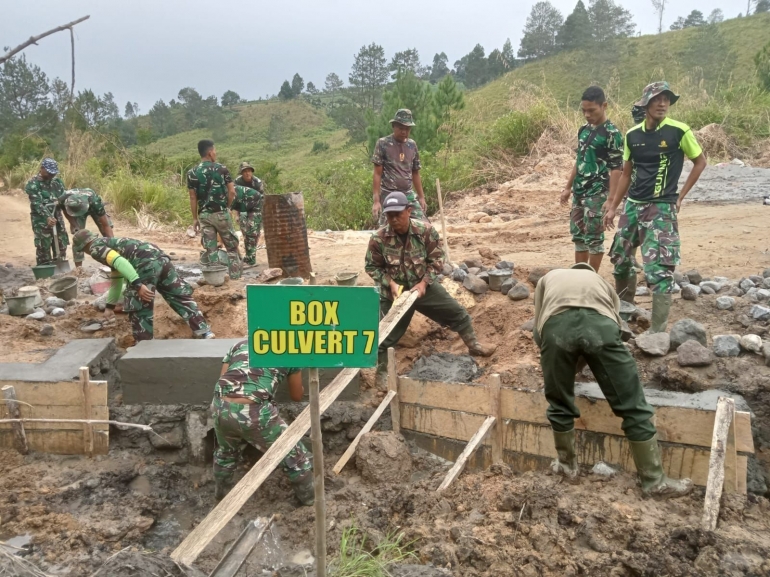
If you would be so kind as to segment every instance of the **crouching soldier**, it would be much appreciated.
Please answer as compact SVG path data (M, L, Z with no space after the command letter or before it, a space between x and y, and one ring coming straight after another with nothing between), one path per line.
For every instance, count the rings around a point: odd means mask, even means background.
M280 416L273 400L276 385L285 378L291 399L296 402L303 400L303 390L300 369L253 368L249 366L249 353L247 339L234 344L224 358L221 375L216 385L212 409L218 447L215 451L213 469L215 481L215 497L220 501L229 490L239 456L246 445L251 445L264 452L273 445L287 428L287 424ZM314 501L314 489L312 461L309 453L300 440L281 463L293 487L296 496L303 505L312 505Z
M652 421L654 409L647 403L634 359L621 340L620 302L616 292L586 263L577 263L570 269L553 270L538 281L535 293L534 339L540 348L546 398L549 404L547 416L551 424L558 458L553 465L554 471L576 480L579 473L575 443L574 419L581 417L574 400L575 375L581 356L588 364L614 413L623 419L621 426L628 440L644 495L664 498L681 496L692 490L690 479L674 480L664 474L656 427Z
M71 231L74 236L79 230L85 229L88 216L92 218L102 236L110 238L114 236L112 223L107 214L101 197L90 188L67 190L59 199L59 204L64 210L64 215L70 223ZM76 267L81 267L84 257L84 253L73 251L73 256Z
M129 238L103 238L88 230L81 230L73 236L73 251L88 252L95 261L112 268L112 285L107 296L106 320L111 320L122 289L125 285L123 310L129 314L135 341L153 339L153 322L155 289L159 292L170 306L191 328L196 338L212 339L214 335L192 297L193 289L177 273L169 257L154 244Z

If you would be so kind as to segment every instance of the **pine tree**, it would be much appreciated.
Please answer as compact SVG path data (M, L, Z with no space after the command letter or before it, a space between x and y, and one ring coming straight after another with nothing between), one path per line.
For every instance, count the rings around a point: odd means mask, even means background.
M556 41L557 48L561 50L571 50L584 48L590 44L592 40L591 24L588 13L582 0L578 0L574 10L566 19L557 36Z
M532 59L547 56L556 51L556 37L562 26L563 19L561 14L548 0L541 0L534 5L528 18L524 29L518 53L519 58Z
M435 84L451 72L448 66L448 58L445 52L434 54L433 62L430 73L429 79L431 83Z
M278 96L281 100L285 100L285 101L293 99L295 95L291 85L286 79L281 86Z
M303 78L297 73L294 74L291 84L291 89L294 97L299 97L304 89L305 85Z
M617 38L630 36L634 34L636 27L630 12L614 2L613 0L589 0L589 4L588 13L591 24L592 35L595 42L601 43Z
M379 95L389 76L389 70L382 46L373 43L368 46L363 46L355 57L349 78L350 85L355 89L355 97L360 106L374 111L377 106Z

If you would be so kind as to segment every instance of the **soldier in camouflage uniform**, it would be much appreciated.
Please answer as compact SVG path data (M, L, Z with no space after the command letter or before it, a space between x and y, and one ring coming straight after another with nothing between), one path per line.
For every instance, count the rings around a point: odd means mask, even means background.
M58 199L64 192L64 185L62 181L57 175L59 171L57 162L50 158L45 158L41 163L40 173L27 182L25 189L30 201L31 220L36 251L36 265L42 265L53 264L55 257L53 226L57 227L57 239L60 258L66 261L66 247L70 244Z
M87 252L96 261L113 269L112 285L107 295L106 319L111 320L114 315L114 310L125 284L123 310L129 314L135 341L153 339L153 304L156 289L171 307L191 328L196 338L210 339L215 337L192 297L193 289L177 273L168 255L151 243L128 238L103 238L84 228L73 236L73 249L80 252Z
M370 240L366 256L365 270L373 278L380 293L381 319L385 316L400 293L405 289L417 292L419 296L412 309L403 316L378 348L377 380L381 384L386 377L387 367L387 349L394 346L406 332L414 312L418 311L439 324L459 333L472 355L490 356L497 347L481 344L477 339L467 310L448 294L436 278L442 269L444 257L438 233L431 224L420 220L411 219L412 204L403 192L393 192L385 198L383 211L388 221L387 225L374 233Z
M301 373L299 369L253 368L249 366L249 349L247 340L241 340L232 347L223 359L222 373L216 385L212 409L218 446L215 451L213 469L216 486L215 495L217 499L223 498L229 489L239 456L248 443L264 452L274 444L287 427L273 402L275 388L282 379L286 380L292 400L298 402L302 400L303 392ZM298 442L283 460L282 467L294 488L295 494L303 505L312 505L314 501L314 488L311 456L302 443Z
M91 188L66 190L59 200L59 206L64 209L64 215L70 223L71 231L73 235L86 227L87 217L91 216L102 236L110 238L114 236L112 223L105 210L102 198ZM73 251L73 256L76 267L81 267L84 257L83 253Z
M262 222L262 210L264 199L264 183L254 175L254 169L249 163L244 161L239 168L239 176L235 179L236 193L236 199L231 208L239 213L239 225L243 236L245 255L243 260L244 264L251 266L256 265L256 253L259 240ZM239 195L239 187L246 187L249 191Z
M680 260L680 244L677 216L686 195L696 183L706 164L705 157L689 126L667 117L668 109L680 98L670 88L666 81L648 84L636 106L645 107L645 120L631 128L626 134L623 158L625 162L621 181L608 202L603 222L608 229L613 229L616 209L622 198L629 193L610 252L614 270L616 289L622 299L632 302L636 291L636 276L632 260L637 247L641 246L646 281L653 294L653 304L651 332L665 332L674 284L673 273ZM694 165L681 191L677 192L685 156L692 160Z
M399 109L391 121L393 134L379 139L376 143L372 159L374 165L373 188L373 216L382 228L386 223L386 218L382 208L382 201L392 192L399 191L406 195L412 207L412 218L426 221L425 212L427 208L420 176L421 165L417 145L409 136L411 129L415 125L410 109Z
M235 198L234 184L227 168L215 161L217 156L213 141L209 140L201 140L198 144L198 150L202 161L187 173L187 185L194 222L193 227L196 232L201 231L201 243L203 247L202 264L219 264L217 234L221 238L228 255L228 268L230 278L234 280L241 278L241 262L238 250L238 243L229 209Z
M573 198L570 216L570 229L575 247L575 262L587 262L598 272L604 253L604 244L603 207L607 200L608 194L616 187L621 175L622 161L622 135L606 115L607 104L605 95L602 89L593 85L584 92L581 101L581 109L587 122L578 131L577 159L561 197L561 204L566 205L570 196Z

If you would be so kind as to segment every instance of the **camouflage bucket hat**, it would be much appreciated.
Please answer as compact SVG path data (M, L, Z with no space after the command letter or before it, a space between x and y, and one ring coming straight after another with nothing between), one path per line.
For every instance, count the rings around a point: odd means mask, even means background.
M65 211L71 216L77 217L85 215L88 210L89 204L87 196L79 193L72 193L65 201Z
M671 89L668 82L664 81L660 81L649 84L644 88L642 98L635 103L636 106L646 107L651 99L660 94L666 92L669 94L670 102L671 106L679 99L679 95L675 94Z
M237 173L242 174L243 171L247 169L251 169L253 173L254 169L254 168L249 162L245 161L239 165L239 169Z
M50 158L44 158L41 163L41 167L47 171L50 175L55 175L59 173L58 164L54 159Z
M391 124L396 123L401 124L405 126L411 127L415 126L411 110L407 109L399 109L395 114L393 118L390 122Z
M74 252L83 252L86 245L90 242L97 238L99 238L98 235L93 232L86 229L78 231L73 237L72 243Z

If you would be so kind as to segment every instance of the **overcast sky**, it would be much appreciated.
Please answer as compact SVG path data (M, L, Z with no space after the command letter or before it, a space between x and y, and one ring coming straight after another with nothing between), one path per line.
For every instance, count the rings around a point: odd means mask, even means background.
M416 46L424 63L431 64L434 53L446 51L450 66L479 43L489 52L510 38L517 51L524 23L534 1L486 0L416 0L400 3L380 3L361 0L280 0L273 2L241 0L221 0L214 2L191 0L3 0L0 22L0 47L18 45L27 38L87 14L92 18L76 27L76 89L90 88L100 94L111 90L122 111L127 100L138 102L143 113L157 100L175 98L180 88L191 85L204 95L220 96L230 88L249 100L276 93L284 79L290 80L295 72L321 89L327 72L335 72L346 81L354 56L362 45L375 42L383 46L389 59L396 51ZM28 60L40 66L52 78L58 76L70 80L70 41L68 32L53 35L24 50ZM680 0L670 3L665 16L665 29L678 17L698 8L707 16L714 8L722 8L727 19L746 9L744 0L731 4L716 0ZM639 30L644 34L655 32L658 25L649 0L620 0L633 14ZM578 0L550 0L567 17Z

